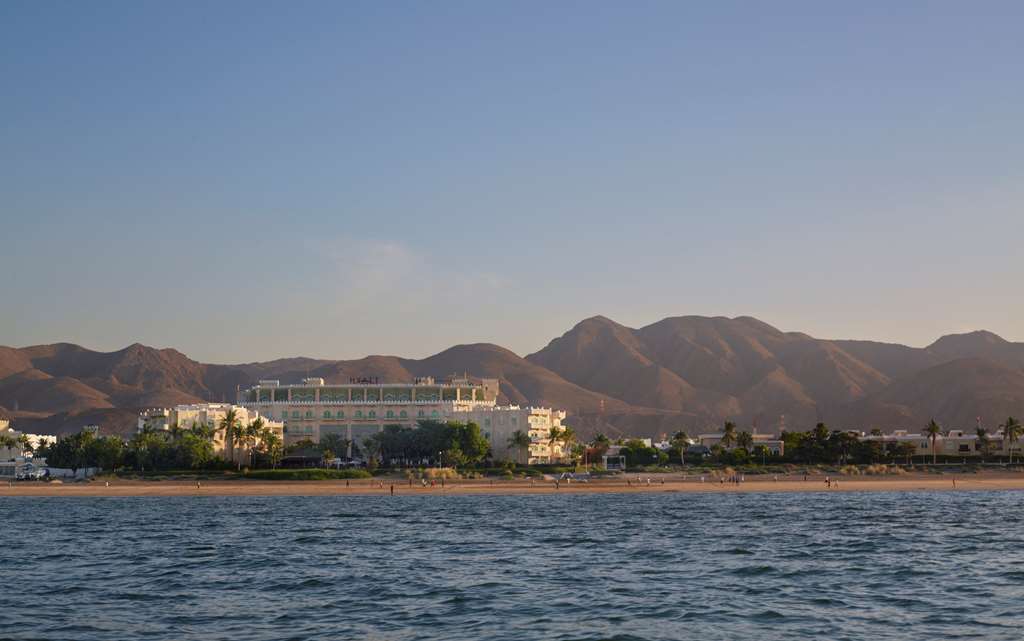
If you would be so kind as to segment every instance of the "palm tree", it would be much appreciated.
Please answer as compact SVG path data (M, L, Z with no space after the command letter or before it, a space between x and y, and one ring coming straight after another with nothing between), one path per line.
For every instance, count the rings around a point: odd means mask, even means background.
M751 450L753 443L753 436L748 431L742 431L736 435L736 442L737 446L749 452Z
M736 430L736 425L730 421L726 421L724 425L723 433L720 442L723 448L729 449L736 444L737 437Z
M925 431L931 441L933 454L933 465L937 464L937 456L936 445L938 436L941 434L941 427L932 418L926 426Z
M33 448L32 447L31 442L27 434L22 434L17 437L17 442L19 447L21 448L22 452L31 452Z
M236 411L232 406L225 414L220 423L219 429L224 432L224 439L225 449L228 455L229 460L234 460L234 442L236 434L240 427L240 422Z
M978 427L976 431L976 444L977 450L981 452L983 460L988 456L991 444L990 438L985 428Z
M262 451L267 455L273 469L279 463L283 452L281 439L274 431L268 428L264 428L263 433L260 438L261 446Z
M18 447L18 439L8 434L0 434L0 449L14 449Z
M550 463L553 456L554 450L554 446L560 441L561 437L561 430L557 427L553 427L550 429L548 442L549 446L549 458L548 462Z
M1024 431L1024 426L1014 417L1010 416L1002 426L1004 437L1008 445L1009 451L1010 463L1012 466L1013 460L1013 453L1014 445L1019 439Z
M522 464L521 460L523 452L527 451L532 442L528 434L520 430L515 430L508 440L508 447L518 451L518 458L517 463Z
M254 461L255 448L265 430L265 422L259 415L255 420L250 423L241 431L243 448L249 448L250 467L253 467Z
M569 452L570 460L575 459L572 446L576 439L576 435L575 430L571 427L567 426L561 430L560 440L563 444L564 450Z

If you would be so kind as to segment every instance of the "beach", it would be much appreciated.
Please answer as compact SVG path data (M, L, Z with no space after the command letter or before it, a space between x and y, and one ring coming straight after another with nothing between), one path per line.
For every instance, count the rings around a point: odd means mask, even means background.
M198 483L193 480L94 480L89 482L55 483L26 482L0 485L0 496L55 497L109 497L254 496L392 495L418 495L513 495L643 493L783 493L806 492L896 492L1024 490L1024 473L989 472L963 475L911 474L895 476L831 476L832 484L827 486L823 475L804 476L749 476L741 483L721 483L707 475L704 481L689 474L685 480L680 474L644 474L580 482L544 480L493 480L485 479L449 480L424 487L416 479L411 485L404 479L372 479L309 481L204 480Z

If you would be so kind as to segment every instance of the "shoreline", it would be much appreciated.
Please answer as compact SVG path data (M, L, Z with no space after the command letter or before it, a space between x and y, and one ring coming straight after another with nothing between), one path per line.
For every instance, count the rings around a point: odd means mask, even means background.
M720 483L709 478L703 484L699 478L680 479L677 475L641 475L642 481L638 484L634 477L594 480L588 483L559 483L557 487L553 481L493 480L482 479L446 481L445 486L423 487L416 481L411 488L406 480L374 479L311 481L267 481L245 480L201 481L198 488L195 481L173 480L113 480L108 487L104 481L65 483L46 483L24 482L0 485L0 497L75 497L278 496L391 496L393 486L395 496L450 496L503 495L701 493L777 493L854 492L1013 491L1024 490L1024 474L985 474L960 476L913 475L868 477L838 477L834 487L827 487L822 476L813 476L805 481L800 477L782 477L777 480L756 478L739 484Z

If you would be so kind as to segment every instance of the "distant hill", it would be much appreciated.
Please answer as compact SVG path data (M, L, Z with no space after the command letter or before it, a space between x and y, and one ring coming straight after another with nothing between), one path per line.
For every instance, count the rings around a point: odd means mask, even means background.
M925 349L870 341L817 339L798 332L783 332L753 317L671 317L635 330L600 316L582 321L539 351L524 358L496 344L458 345L422 360L380 355L341 361L300 357L234 365L202 364L173 349L158 349L136 344L114 352L97 352L69 343L18 348L0 347L0 407L20 425L57 434L90 422L109 425L112 432L131 432L139 408L191 402L233 400L237 390L265 377L293 383L306 376L318 376L337 383L368 375L403 382L417 376L459 374L500 379L503 401L565 408L583 433L655 435L676 430L703 431L728 419L763 432L808 428L821 419L836 427L860 428L866 426L918 428L931 417L949 426L972 427L978 415L989 427L1009 414L1024 416L1024 346L983 331L944 336Z

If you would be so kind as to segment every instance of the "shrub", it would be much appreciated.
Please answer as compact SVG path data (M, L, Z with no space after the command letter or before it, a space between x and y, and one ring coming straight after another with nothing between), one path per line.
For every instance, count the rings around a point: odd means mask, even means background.
M301 480L322 480L371 478L371 474L365 470L359 469L329 470L331 469L310 468L308 469L287 469L255 470L246 472L243 476L244 478L260 480L286 480L290 481Z
M438 479L457 479L461 478L460 474L453 468L426 468L420 472L420 478L424 478L429 480Z

